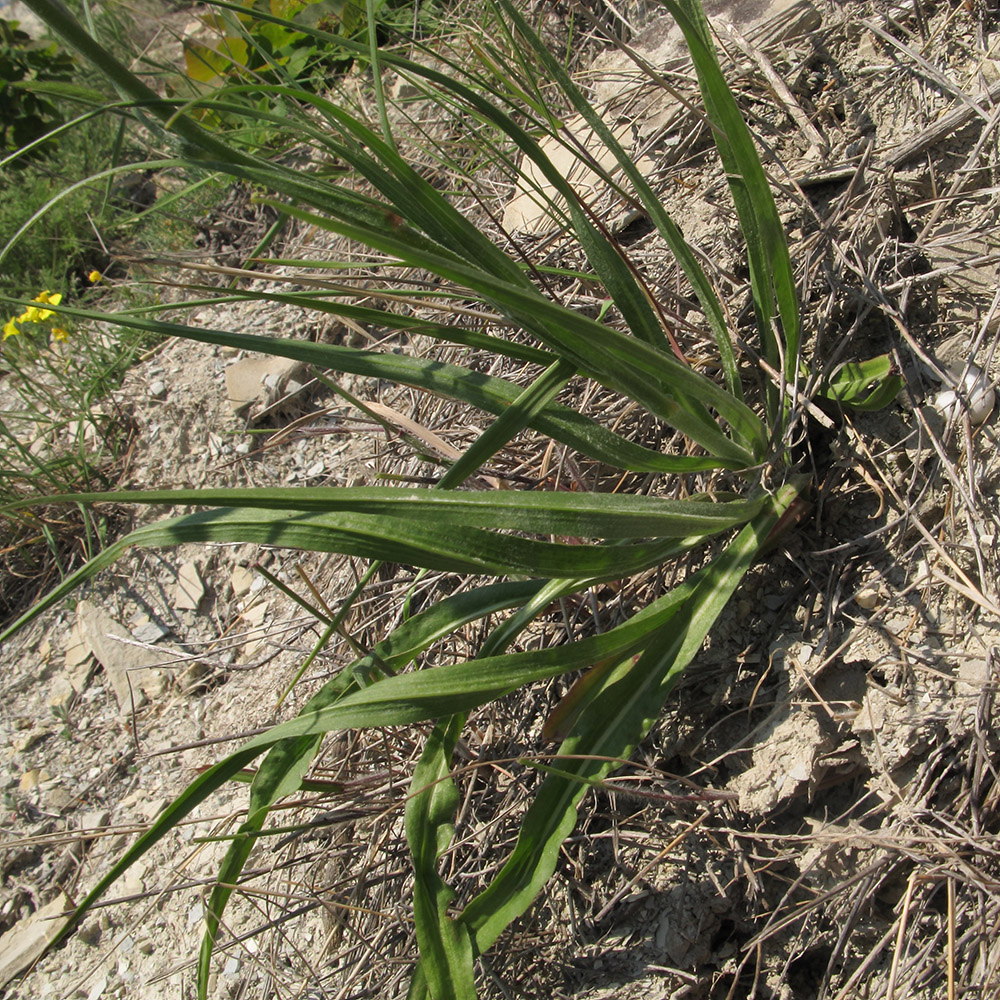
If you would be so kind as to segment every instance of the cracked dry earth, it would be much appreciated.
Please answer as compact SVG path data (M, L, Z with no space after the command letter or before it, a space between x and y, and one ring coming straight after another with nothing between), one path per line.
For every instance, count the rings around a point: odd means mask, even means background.
M748 576L660 722L622 773L587 798L550 886L481 963L482 996L603 998L1000 997L998 816L994 695L1000 661L996 492L1000 455L996 414L977 424L935 403L950 372L972 361L995 383L997 326L996 29L989 13L926 3L900 6L812 3L716 20L731 80L768 155L805 291L811 352L825 360L893 352L907 387L886 412L838 418L811 451L820 484L811 516ZM243 784L227 785L135 866L60 950L16 961L97 878L194 775L246 734L290 716L348 655L333 643L283 699L317 637L316 625L257 569L299 590L304 574L332 604L354 585L358 566L247 546L134 552L3 649L0 959L6 998L190 998L206 894L247 798ZM331 737L305 788L276 813L228 913L209 991L211 997L403 997L414 953L401 813L420 733L401 731ZM382 471L426 476L434 470L413 448L459 447L480 429L479 417L429 404L407 389L355 378L340 384L378 408L393 433L310 382L309 373L171 340L131 372L118 397L141 439L125 485L167 486L372 483ZM610 48L581 77L628 137L685 232L717 267L716 279L741 303L738 237L700 118L640 82ZM564 688L555 681L478 713L460 750L468 769L449 879L470 896L508 849L536 773L516 761L543 748L539 726ZM692 358L699 355L698 319L657 236L599 187L593 196L653 285L678 312ZM210 327L334 339L372 335L257 306L206 308L191 321ZM628 6L633 47L687 94L691 75L668 25L642 4ZM400 566L374 580L350 625L366 641L384 629L413 576ZM530 250L551 230L508 183L508 220ZM587 600L545 625L548 635L588 620ZM317 254L313 233L295 232L287 257ZM664 583L656 577L613 597L623 607ZM546 444L525 436L514 457L537 464ZM441 655L468 656L476 636L464 636ZM435 114L413 101L407 120ZM411 339L395 349L436 350Z

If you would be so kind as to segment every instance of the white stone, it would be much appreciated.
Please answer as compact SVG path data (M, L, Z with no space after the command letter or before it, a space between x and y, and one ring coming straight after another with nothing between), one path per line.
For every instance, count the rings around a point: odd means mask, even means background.
M305 366L300 362L280 357L243 358L225 369L227 397L234 413L238 414L252 406L267 406L273 394L281 395L290 380L301 373Z
M232 572L230 580L233 591L235 597L240 598L249 593L254 582L255 577L252 571L243 566L236 566Z
M77 607L77 619L81 634L101 664L115 693L120 708L124 711L143 702L145 692L151 697L159 697L169 683L169 673L160 666L174 658L168 650L150 650L136 644L130 633L120 624L90 602L82 600Z
M174 591L174 603L176 609L196 611L205 593L205 588L200 576L197 565L192 561L185 563L180 567Z
M38 960L63 927L65 920L55 919L66 910L71 909L70 902L65 893L60 892L55 898L25 919L20 921L0 937L0 986L4 985L17 975L29 968Z

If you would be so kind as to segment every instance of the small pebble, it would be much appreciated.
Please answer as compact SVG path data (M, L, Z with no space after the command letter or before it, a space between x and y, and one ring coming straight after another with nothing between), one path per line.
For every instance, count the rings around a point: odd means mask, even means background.
M168 634L170 630L165 626L153 621L148 621L132 629L132 635L138 641L150 644L156 643L161 639Z
M878 603L879 599L879 592L877 587L864 587L855 597L855 602L862 608L868 610L874 609Z
M149 387L149 393L152 398L157 399L163 399L166 395L166 384L161 380L155 380Z

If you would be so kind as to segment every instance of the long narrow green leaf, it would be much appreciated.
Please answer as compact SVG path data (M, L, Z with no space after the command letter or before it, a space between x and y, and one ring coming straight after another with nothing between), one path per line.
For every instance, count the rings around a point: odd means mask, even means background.
M419 903L415 903L414 910L419 942L428 938L427 945L420 943L420 954L432 956L426 962L419 965L411 982L410 996L421 995L429 988L433 996L448 996L434 965L444 962L453 978L460 979L459 974L452 971L452 965L462 958L455 950L443 958L439 957L446 942L456 935L456 925L446 910L453 897L452 891L432 893L424 891ZM509 618L493 630L481 647L478 659L501 654L548 604L587 585L587 580L553 580L542 586ZM440 739L426 750L422 759L430 763L442 774L447 774L454 748L454 742L446 746ZM418 810L430 811L431 806L428 800L437 790L415 774L412 784L415 793L409 804L407 815ZM468 714L463 713L449 718L448 729L458 735L465 724ZM412 846L415 838L426 838L429 834L414 822L414 830L407 826L408 839ZM473 978L471 941L469 940L466 977ZM428 882L436 877L436 871L425 858L423 862ZM415 859L422 853L427 854L427 843L421 842L417 849L411 848ZM445 849L446 843L438 846L437 855ZM469 937L467 931L461 941L464 946ZM420 890L419 875L416 887Z
M207 305L222 305L232 301L256 301L280 303L350 319L382 329L412 333L543 366L551 365L557 359L551 352L474 330L380 309L347 303L338 298L321 298L317 292L302 292L280 293L233 289L229 294L212 299L186 303L187 309ZM158 307L176 310L176 303Z
M40 498L28 498L0 508L0 512L14 508L62 502L94 503L111 502L177 506L236 507L320 513L348 512L460 526L519 530L527 533L588 538L623 539L709 535L741 525L756 515L769 501L766 496L720 502L693 499L675 500L632 494L583 493L531 491L460 492L397 487L277 487L265 489L246 488L122 491L54 495Z
M575 199L570 204L570 210L574 223L574 230L589 261L596 271L613 302L617 306L631 333L665 355L670 351L669 344L655 313L624 258L621 249L599 235L587 222Z
M244 350L263 352L343 372L384 379L418 387L445 397L457 399L497 415L503 413L520 393L520 389L506 381L437 361L297 340L266 337L193 327L122 314L108 314L59 305L55 311L69 316ZM531 426L595 459L620 468L653 472L693 472L725 467L742 467L743 461L731 462L712 456L663 455L629 441L605 429L589 418L568 407L552 404L535 418Z
M455 524L423 523L404 518L347 512L319 513L236 508L199 512L138 528L127 537L130 544L145 547L196 542L246 542L390 561L450 572L477 572L489 574L617 579L638 572L690 548L696 539L664 539L613 545L579 545L531 540Z
M500 873L486 890L469 903L459 919L471 929L478 952L487 949L511 921L522 914L554 871L558 848L575 824L577 807L591 781L604 777L615 766L606 760L625 760L661 712L666 697L682 675L785 508L795 498L796 487L783 488L771 508L746 527L720 556L674 591L678 603L669 623L659 627L655 637L637 661L623 658L617 669L608 673L592 693L569 738L559 747L560 768L566 775L549 775L538 791L522 823L515 848Z
M381 144L367 128L347 115L343 110L317 100L313 102L359 139L362 145L357 153L344 146L337 151L398 206L406 206L408 218L439 242L457 248L481 260L485 269L515 281L524 276L517 264L451 206L424 178L393 149ZM670 349L656 316L617 248L589 222L579 205L575 191L540 151L536 155L537 162L546 164L546 173L569 200L574 230L589 259L635 336L665 353ZM392 170L398 180L390 182L386 171L372 163L371 152Z
M715 127L713 135L726 171L747 249L757 324L766 358L773 367L783 371L786 381L791 384L796 380L799 366L800 332L798 297L784 228L752 137L725 79L715 52L707 19L698 0L662 0L684 33L697 72L709 119ZM773 415L777 416L777 401L771 389ZM780 331L774 328L775 317L780 318ZM783 343L779 353L777 337L780 333Z
M462 728L463 716L455 716L444 726L435 727L428 738L410 786L417 792L409 799L405 814L405 829L412 856L415 876L413 907L417 939L421 956L426 956L424 967L428 989L434 1000L474 1000L475 996L472 941L467 927L448 916L447 909L455 894L437 872L438 857L448 848L453 831L453 819L459 804L458 790L450 776L451 758Z

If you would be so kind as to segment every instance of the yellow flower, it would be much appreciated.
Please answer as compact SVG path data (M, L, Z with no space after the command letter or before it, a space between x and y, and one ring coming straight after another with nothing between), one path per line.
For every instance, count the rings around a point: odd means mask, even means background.
M17 320L11 319L3 326L3 335L2 339L5 340L10 337L19 335L20 331L15 324Z
M17 321L23 323L27 322L38 323L47 320L55 313L51 310L43 309L36 306L29 306L27 310L18 317ZM61 293L52 293L47 290L42 292L31 301L47 305L58 305L63 297Z
M33 300L44 304L59 305L62 299L62 293L57 293L53 294L47 291L43 291ZM54 314L52 310L44 310L39 310L39 321L43 321L48 319Z
M69 332L63 328L57 327L53 327L51 332L53 339L63 342L67 341L69 337Z
M93 284L99 283L103 278L101 272L95 269L88 273L88 280Z

